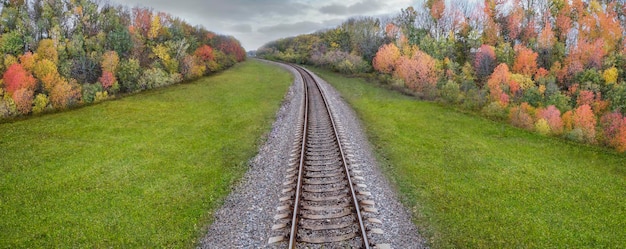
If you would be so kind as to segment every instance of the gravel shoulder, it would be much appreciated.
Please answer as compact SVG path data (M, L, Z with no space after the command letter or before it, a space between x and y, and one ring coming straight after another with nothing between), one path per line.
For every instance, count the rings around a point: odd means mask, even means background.
M201 239L198 248L272 248L276 246L266 244L272 233L271 229L281 193L281 187L288 163L290 150L298 127L293 122L298 119L303 91L301 78L296 76L276 116L276 120L271 131L256 157L250 161L250 167L248 171L226 199L222 207L214 213L214 223L210 226L206 235ZM392 248L425 248L425 240L419 235L418 230L412 222L409 213L398 200L397 195L381 172L356 114L334 89L322 79L314 75L327 95L336 121L343 126L344 133L341 140L350 145L350 150L359 165L378 211L376 217L382 221L383 235L376 238L376 243L390 244ZM273 62L266 62L282 67L296 75L295 69ZM248 207L243 209L235 208L239 206Z

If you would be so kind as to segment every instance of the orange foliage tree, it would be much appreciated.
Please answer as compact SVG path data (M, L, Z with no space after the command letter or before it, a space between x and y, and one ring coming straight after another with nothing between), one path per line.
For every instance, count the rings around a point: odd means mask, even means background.
M531 49L520 45L516 45L515 50L517 55L513 67L513 72L525 75L531 77L537 72L537 60L538 54Z
M503 86L508 86L511 80L508 66L504 63L502 63L496 67L493 73L488 80L487 85L490 95L490 101L498 101L501 106L508 106L508 98L504 97L506 94L503 89Z
M596 131L595 132L596 125L596 119L590 105L585 104L579 107L575 110L572 118L573 128L576 129L580 129L582 132L584 140L590 143L596 143L596 137L595 139Z
M26 88L20 88L14 92L12 97L19 112L24 115L30 113L32 109L32 105L34 92L32 89Z
M35 64L35 54L34 56L31 52L27 52L19 57L20 64L24 67L27 71L32 72L34 68Z
M392 73L397 62L400 57L400 51L396 45L391 43L381 46L381 47L376 54L373 60L373 66L376 71L383 73L390 74Z

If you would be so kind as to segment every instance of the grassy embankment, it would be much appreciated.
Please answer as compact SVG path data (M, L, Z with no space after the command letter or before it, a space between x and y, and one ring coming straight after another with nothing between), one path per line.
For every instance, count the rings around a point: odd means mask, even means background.
M62 113L52 114L0 125L0 248L39 248L43 247L64 248L84 247L91 248L164 248L192 247L211 218L210 212L218 206L232 184L245 173L247 160L255 154L261 136L268 131L287 88L291 82L291 75L283 70L254 61L248 61L220 74L193 82L138 94L121 99Z
M626 155L600 148L572 143L556 138L544 137L478 116L464 113L435 103L423 102L376 86L361 79L347 78L326 71L314 70L338 89L355 109L365 125L369 137L376 149L384 171L400 192L404 202L414 213L415 220L435 248L620 248L626 244Z

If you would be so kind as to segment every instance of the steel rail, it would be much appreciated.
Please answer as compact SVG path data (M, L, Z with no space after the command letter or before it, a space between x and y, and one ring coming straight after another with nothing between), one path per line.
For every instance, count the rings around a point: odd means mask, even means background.
M321 96L332 127L333 133L338 146L342 161L342 165L345 172L352 199L354 211L355 211L361 232L361 235L363 243L363 248L369 249L370 248L363 219L361 214L360 207L358 200L350 174L348 166L346 162L346 158L343 147L341 144L335 121L332 115L329 104L324 92L319 84L315 79L313 75L306 70L298 66L291 64L300 74L305 88L304 93L306 99L305 108L304 129L302 146L296 191L296 198L294 203L294 207L292 219L292 224L288 248L295 248L297 240L297 226L301 192L302 186L302 178L304 167L304 162L306 150L307 135L308 129L308 99L309 95L307 87L308 78L304 76L308 76L319 91Z

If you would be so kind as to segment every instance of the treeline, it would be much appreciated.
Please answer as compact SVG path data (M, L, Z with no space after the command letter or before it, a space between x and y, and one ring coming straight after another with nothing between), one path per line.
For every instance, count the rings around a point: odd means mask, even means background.
M181 19L168 14L141 7L130 8L86 0L2 0L0 4L2 8L0 14L0 72L2 76L0 83L0 118L12 117L68 108L77 105L95 102L123 93L129 93L168 85L195 78L225 69L246 58L245 51L235 38L213 33L200 26L192 26Z
M427 0L422 6L403 9L397 16L383 20L368 17L352 19L333 29L272 42L259 49L258 54L267 58L323 66L345 73L373 73L384 82L402 87L422 98L456 104L470 110L478 111L494 119L505 120L516 126L546 135L562 136L571 140L613 147L622 152L626 150L626 46L624 38L626 26L626 4L622 1L542 0L486 0L478 5L464 1Z

